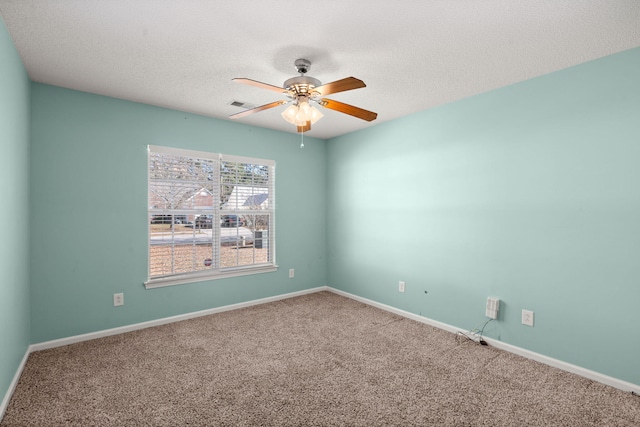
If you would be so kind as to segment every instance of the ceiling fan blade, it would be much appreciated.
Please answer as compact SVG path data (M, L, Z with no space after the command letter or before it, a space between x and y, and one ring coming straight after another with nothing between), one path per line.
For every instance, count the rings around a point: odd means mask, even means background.
M374 121L377 117L377 113L347 104L332 100L324 98L320 100L319 99L318 104L326 108L334 110L343 113L368 121Z
M232 81L249 85L256 87L265 89L284 94L288 94L290 91L281 87L276 86L250 79L246 78L233 78Z
M297 126L297 132L300 133L308 131L311 129L311 122L309 121L308 120L304 126Z
M366 87L365 83L363 81L353 77L348 77L343 79L322 85L313 89L312 92L318 92L320 96L324 96L335 93L356 89Z
M289 102L285 100L280 100L267 104L250 109L229 116L230 119L236 119L240 118L259 112L279 106Z

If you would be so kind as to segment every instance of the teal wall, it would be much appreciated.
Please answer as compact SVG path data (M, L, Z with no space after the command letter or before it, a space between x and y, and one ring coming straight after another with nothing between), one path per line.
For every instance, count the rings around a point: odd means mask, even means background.
M640 220L640 80L640 48L326 141L308 139L301 151L298 136L35 83L31 85L4 26L0 25L0 136L0 198L15 217L0 244L0 395L5 392L30 342L35 343L326 285L469 330L483 322L486 296L502 298L500 318L484 331L490 337L640 385L636 360L640 350L636 329L640 319ZM273 159L277 161L277 252L278 272L148 290L143 287L147 267L146 144L163 145ZM519 324L522 307L536 312L535 328ZM112 307L112 293L125 292L125 306ZM397 280L407 281L407 293L397 293ZM287 279L288 268L296 268L296 279Z
M326 144L321 140L305 139L305 149L300 149L298 136L190 114L34 83L32 89L31 218L31 341L35 343L316 287L326 285L325 205L326 201ZM276 257L280 268L277 272L146 290L142 285L147 277L147 144L170 146L276 160ZM112 294L124 291L125 306L113 307ZM295 279L288 279L288 268L296 268Z
M30 85L28 77L5 26L4 21L0 18L0 202L2 207L3 229L0 245L0 403L3 399L29 345L29 233L28 215L29 209L29 97Z
M472 329L483 322L486 297L493 296L503 299L499 321L488 324L486 336L640 385L638 326L640 322L640 77L640 52L639 48L393 121L328 141L328 247L329 285L345 291L465 329ZM521 308L535 311L535 328L520 325ZM405 294L397 292L399 279L407 282Z

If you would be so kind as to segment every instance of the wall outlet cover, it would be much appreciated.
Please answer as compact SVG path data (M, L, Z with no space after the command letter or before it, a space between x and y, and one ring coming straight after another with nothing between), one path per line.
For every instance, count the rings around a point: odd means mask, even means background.
M533 327L534 325L534 312L532 311L523 309L522 312L522 324L525 325Z
M113 294L113 305L116 306L120 306L124 305L124 294L122 293L117 293Z

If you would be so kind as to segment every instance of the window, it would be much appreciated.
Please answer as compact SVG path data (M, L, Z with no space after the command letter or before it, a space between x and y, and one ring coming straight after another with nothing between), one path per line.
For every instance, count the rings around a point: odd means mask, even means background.
M148 179L149 266L148 270L149 280L144 284L149 288L276 270L275 260L274 205L274 184L275 162L273 161L155 146L149 146Z

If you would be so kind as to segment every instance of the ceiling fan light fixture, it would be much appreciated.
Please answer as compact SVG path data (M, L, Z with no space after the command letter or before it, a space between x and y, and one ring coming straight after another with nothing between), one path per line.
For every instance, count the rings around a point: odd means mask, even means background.
M298 108L297 105L290 105L286 110L281 113L282 117L289 123L292 124L296 124L296 116L298 112Z
M311 124L314 124L324 116L315 106L311 106L310 109L311 114L310 119Z
M297 121L305 123L310 120L311 116L311 108L307 100L305 99L304 99L298 103L298 114L296 117Z
M305 119L306 116L303 114L302 115L299 109L297 115L296 113L296 118L294 124L297 126L305 126L307 122Z
M314 125L324 115L314 106L310 105L307 99L299 99L297 104L293 104L280 114L289 123L299 126L305 126L309 122Z

